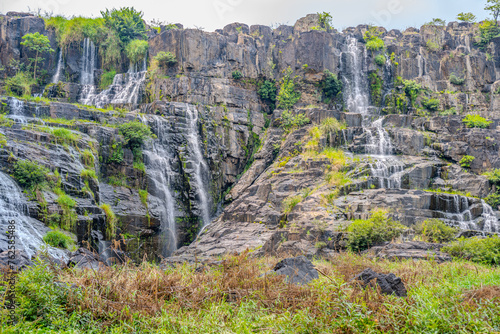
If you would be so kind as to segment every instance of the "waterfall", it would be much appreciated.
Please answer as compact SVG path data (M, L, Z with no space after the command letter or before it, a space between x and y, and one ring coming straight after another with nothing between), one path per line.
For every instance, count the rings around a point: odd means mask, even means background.
M204 162L202 152L199 144L200 140L197 129L198 111L190 106L189 104L186 104L187 136L188 145L190 152L191 162L193 166L194 179L197 189L198 200L201 212L201 216L203 224L203 228L207 226L211 221L210 217L209 198L207 189L208 181L208 176L209 170L207 164Z
M420 54L417 56L418 72L418 77L422 77L424 74L424 62L423 58Z
M81 61L81 70L80 81L81 85L94 85L94 75L96 59L96 49L94 44L89 38L85 38L84 43L82 56Z
M163 205L160 209L161 234L162 248L163 254L167 256L177 249L177 234L175 216L175 202L170 188L171 180L173 174L171 165L174 154L168 151L172 149L172 145L169 141L166 135L170 132L169 127L169 122L161 116L148 115L154 122L153 131L157 137L150 148L143 150L145 164L149 181L151 185L149 188L150 193L163 201ZM147 122L147 119L141 118L142 120Z
M57 66L56 71L51 81L51 83L57 84L60 80L63 65L62 50L60 50L59 53L58 62Z
M377 156L375 161L376 162L370 163L371 174L376 180L378 188L394 189L401 188L402 178L404 171L404 165L398 160L394 157L386 156Z
M23 250L27 253L28 257L32 256L43 247L46 247L50 255L55 258L67 260L67 255L65 251L48 246L44 243L43 238L44 234L50 230L42 223L28 216L27 215L27 203L23 195L21 190L13 180L0 171L0 224L1 228L0 239L0 252L7 250L8 241L7 232L10 220L15 222L15 244L16 250Z
M484 218L484 224L482 230L486 232L495 232L499 233L500 231L500 225L498 220L491 206L487 204L484 200L481 200L483 212L482 215L483 220Z
M346 95L345 95L347 107L349 111L364 114L368 113L369 102L368 81L364 70L366 61L366 49L361 50L356 39L353 37L348 38L348 42L346 50L341 53L341 67Z
M384 116L371 123L376 131L376 135L373 134L371 129L367 128L365 130L368 136L366 147L367 153L373 155L392 155L393 151L393 146L390 138L387 132L383 127Z
M137 66L131 66L127 73L120 74L116 74L111 85L105 90L99 93L97 93L94 85L90 85L84 86L81 96L81 103L87 105L93 105L99 108L103 108L107 105L114 104L127 104L138 105L146 77L146 58L144 58L141 72L137 72Z
M10 112L9 113L8 118L12 119L13 120L17 123L23 124L27 124L28 123L27 118L24 114L25 102L17 99L13 97L8 97L8 104Z

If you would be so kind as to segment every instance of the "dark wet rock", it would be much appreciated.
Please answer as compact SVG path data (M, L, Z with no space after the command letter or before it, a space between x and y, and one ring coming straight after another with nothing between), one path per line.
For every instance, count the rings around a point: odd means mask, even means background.
M361 273L354 277L353 281L359 281L362 287L365 288L368 286L373 287L378 286L383 294L391 295L395 295L399 297L407 297L407 291L405 286L400 277L396 277L393 273L387 274L380 274L369 268Z
M17 250L12 253L8 251L3 251L5 252L0 253L0 266L7 270L11 269L15 271L19 271L34 264L28 256L26 252Z
M99 255L85 248L80 248L71 254L68 263L68 267L74 267L82 269L89 269L98 270L102 266L106 266Z
M364 252L363 253L373 257L391 260L406 260L410 259L415 260L430 260L438 262L438 263L450 261L452 260L451 256L440 251L444 244L439 244L415 241L408 241L410 242L396 243L389 243L385 245L372 247Z
M302 285L307 284L311 281L319 278L318 273L313 264L307 258L303 256L298 257L285 259L276 264L276 265L271 273L274 273L278 275L282 275L286 276L286 281L293 284Z

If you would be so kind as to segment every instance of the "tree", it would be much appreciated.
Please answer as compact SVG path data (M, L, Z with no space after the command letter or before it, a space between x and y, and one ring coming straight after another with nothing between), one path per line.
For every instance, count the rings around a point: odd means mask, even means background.
M320 27L326 29L324 30L328 30L331 29L332 25L332 21L333 19L332 15L328 12L321 12L323 13L318 13L319 17L319 19Z
M425 25L436 26L444 26L446 25L446 21L442 19L438 18L434 18L433 20L425 24Z
M475 22L477 18L476 17L473 13L469 12L466 13L464 12L457 14L457 18L459 21L473 23Z
M35 60L34 69L34 79L36 79L36 75L37 65L39 61L43 61L43 59L39 56L45 52L49 52L51 53L55 51L50 47L50 41L47 36L43 35L38 32L34 33L28 33L22 37L23 41L21 45L25 46L32 51L36 52L34 62Z
M500 0L487 0L487 3L485 9L486 10L490 11L494 19L494 23L496 27L498 24L498 18L500 14Z
M115 31L120 39L122 47L123 49L131 40L138 39L146 39L146 27L142 18L143 14L141 11L137 11L132 7L122 7L124 8L102 11L100 12L105 21L106 26Z

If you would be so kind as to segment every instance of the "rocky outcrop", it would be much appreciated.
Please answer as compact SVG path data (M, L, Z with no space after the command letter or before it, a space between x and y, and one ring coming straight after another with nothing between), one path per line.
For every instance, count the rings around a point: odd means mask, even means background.
M276 264L272 272L265 273L268 274L272 273L278 275L282 275L286 277L286 281L293 284L302 285L306 284L315 279L320 278L317 271L309 260L303 256L298 257L285 259Z
M389 295L395 295L399 297L407 297L407 291L405 286L400 277L396 277L393 273L387 274L381 274L376 272L369 268L360 273L352 280L357 281L361 281L361 285L364 289L368 286L373 287L380 287L381 293Z
M371 257L392 260L406 260L410 259L415 260L432 260L438 263L444 262L452 260L451 256L440 251L444 244L437 244L414 241L410 242L398 243L389 243L383 246L377 246L373 247L368 250L363 252Z

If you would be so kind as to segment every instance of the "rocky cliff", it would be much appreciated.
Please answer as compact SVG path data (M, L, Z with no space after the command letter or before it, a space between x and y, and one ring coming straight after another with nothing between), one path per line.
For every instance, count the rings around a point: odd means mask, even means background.
M99 88L103 70L99 47L87 38L61 49L54 29L46 29L43 18L12 13L0 17L0 64L4 81L16 74L15 62L26 62L32 54L20 44L23 35L35 32L48 36L55 52L44 56L44 76L32 92L44 94L45 98L5 96L2 101L4 116L0 132L5 141L0 150L0 167L5 174L13 174L17 161L28 160L46 168L60 189L76 203L69 208L60 202L61 193L50 186L28 192L27 214L49 225L55 214L75 221L71 228L80 243L87 241L96 249L107 247L111 238L120 240L120 247L135 259L142 259L144 254L154 258L174 254L174 260L254 249L256 253L273 252L326 254L344 246L342 229L354 219L365 219L373 208L389 208L393 217L409 227L427 218L438 218L465 229L499 233L497 214L483 199L497 191L482 173L499 167L499 96L500 40L494 39L484 48L477 47L478 26L453 22L444 27L427 25L402 31L362 26L339 31L321 28L318 15L309 15L292 26L271 27L234 23L212 33L194 29L163 29L148 31L149 51L143 68L131 67L125 59L117 67L128 73L117 74L109 88ZM285 111L262 91L263 85L279 86L278 94L291 79L300 99ZM144 124L152 133L138 148L130 145L123 126L132 123ZM160 73L154 70L153 59L162 52L171 52L177 60ZM484 128L467 127L463 120L467 114L479 115L492 121ZM371 33L383 41L383 48L367 50L366 42ZM342 87L332 96L326 87L329 81ZM304 115L305 122L295 125L296 115ZM327 130L333 119L341 126ZM70 135L63 137L58 129L66 129ZM116 222L103 204L109 205Z

